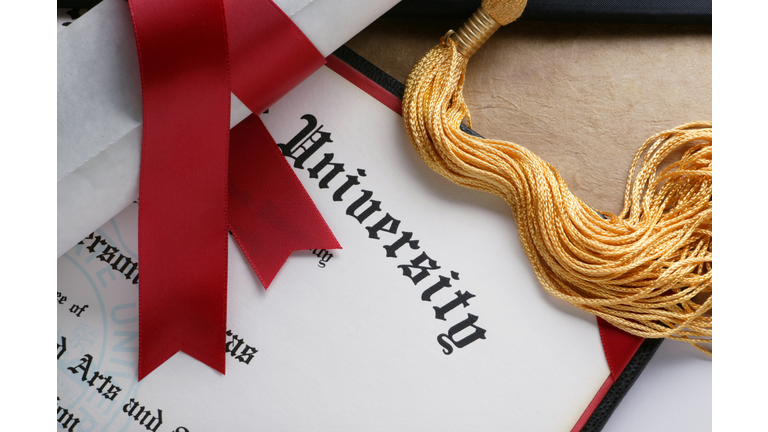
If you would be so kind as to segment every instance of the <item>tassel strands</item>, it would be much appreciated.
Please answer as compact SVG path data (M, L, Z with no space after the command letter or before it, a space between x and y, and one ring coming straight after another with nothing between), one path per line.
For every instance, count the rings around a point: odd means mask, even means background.
M711 356L712 318L712 122L689 123L654 135L639 150L630 168L623 211L618 215L596 212L571 193L556 169L519 144L475 137L460 131L462 120L467 119L471 128L470 114L462 95L468 59L497 28L517 18L526 4L524 0L502 2L485 0L481 9L456 33L451 31L415 66L408 79L403 102L403 117L411 141L422 158L433 170L460 185L492 193L504 199L512 207L522 245L542 286L551 294L602 318L628 333L647 338L663 338L686 341ZM682 158L662 169L671 154L683 152ZM497 23L488 23L485 16Z

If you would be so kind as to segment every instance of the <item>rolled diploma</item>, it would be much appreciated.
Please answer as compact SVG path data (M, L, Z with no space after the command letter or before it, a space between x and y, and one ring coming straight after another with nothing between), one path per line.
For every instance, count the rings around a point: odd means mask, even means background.
M58 34L57 130L57 258L138 198L141 144L142 109L140 72L133 28L128 3L120 0L105 0ZM283 10L314 45L323 56L327 56L393 6L400 0L274 0L275 4ZM231 127L242 121L251 112L232 94Z

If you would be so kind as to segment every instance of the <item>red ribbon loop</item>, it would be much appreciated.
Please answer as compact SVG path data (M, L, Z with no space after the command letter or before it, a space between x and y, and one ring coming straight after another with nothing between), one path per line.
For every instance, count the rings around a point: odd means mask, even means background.
M142 275L139 294L139 380L181 350L224 374L225 369L227 262L227 233L231 222L227 212L228 177L232 177L234 188L232 229L266 287L292 250L298 248L339 247L332 234L290 169L278 168L287 164L259 120L253 117L234 133L237 137L237 172L228 173L230 94L228 47L232 50L232 78L236 94L252 110L259 114L323 64L324 59L284 13L268 0L203 0L130 0L141 69L143 105L143 134L140 182L139 247ZM272 181L269 187L258 182Z

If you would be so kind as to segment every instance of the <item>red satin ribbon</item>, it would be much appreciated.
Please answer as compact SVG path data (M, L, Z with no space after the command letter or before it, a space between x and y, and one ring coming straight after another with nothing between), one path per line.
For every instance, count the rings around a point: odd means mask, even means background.
M181 350L224 374L226 326L227 232L230 222L227 211L230 92L230 71L235 94L258 114L323 64L323 58L306 38L270 0L204 0L130 0L141 68L143 103L143 126L139 222L139 250L142 274L139 295L139 380ZM309 244L294 239L309 233L321 233L319 248L338 244L300 185L289 168L289 177L269 177L280 184L292 184L277 201L275 195L260 195L262 191L272 191L253 182L247 174L286 162L279 152L261 152L247 155L259 166L236 164L240 171L233 174L238 190L232 227L257 273L269 276L266 286L294 246L314 248ZM252 120L241 130L244 150L255 139L267 139ZM254 207L253 203L291 203L300 200L299 210L281 211L279 220L263 205ZM249 212L255 209L264 217L262 222L251 222ZM302 217L311 208L316 213L309 217ZM273 247L281 258L272 259ZM248 140L249 131L257 135ZM231 72L228 55L231 49Z
M232 85L235 95L255 114L260 114L275 102L325 64L326 60L283 11L270 0L224 0L229 38Z
M139 244L142 277L139 294L139 380L180 350L223 373L225 356L227 257L227 179L230 91L228 71L226 27L221 2L205 0L181 0L171 1L131 0L131 7L141 67L143 103L143 129L140 183Z
M295 250L320 249L340 249L338 243L269 133L257 115L253 114L232 129L230 144L229 198L229 218L232 233L265 287L269 285L290 254Z

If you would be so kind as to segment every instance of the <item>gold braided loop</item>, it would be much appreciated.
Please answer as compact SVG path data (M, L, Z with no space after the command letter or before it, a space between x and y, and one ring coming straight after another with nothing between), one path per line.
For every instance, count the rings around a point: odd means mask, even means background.
M712 177L712 122L693 122L654 135L640 148L630 168L624 207L620 214L598 213L572 194L556 169L520 145L468 135L460 130L462 120L472 121L462 93L468 59L499 26L483 24L487 12L478 13L457 33L450 32L415 66L408 79L403 102L403 115L407 131L416 150L432 169L458 184L498 195L510 205L517 223L520 241L542 286L551 294L597 316L634 335L650 338L666 338L688 342L709 355L712 332ZM505 14L506 19L516 20L525 5L525 0L507 3L520 9ZM675 151L684 153L679 160L662 169L667 158ZM499 16L497 2L485 0L481 9L492 3Z

